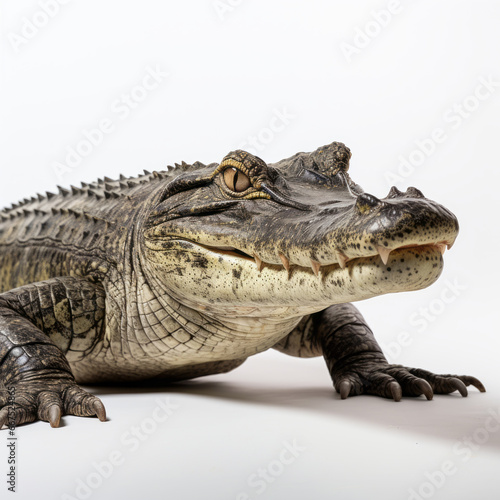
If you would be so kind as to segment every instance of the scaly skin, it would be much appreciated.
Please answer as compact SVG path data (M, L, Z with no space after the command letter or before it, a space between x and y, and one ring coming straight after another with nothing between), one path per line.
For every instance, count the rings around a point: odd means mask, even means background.
M421 289L433 283L442 271L442 252L455 241L459 226L452 213L411 187L403 194L394 187L383 201L363 192L347 174L350 151L341 143L332 143L309 154L301 153L271 166L242 150L231 153L219 164L178 165L173 170L117 180L108 179L33 198L0 213L0 381L8 388L15 388L15 417L17 425L42 419L57 427L63 414L106 418L103 403L76 384L153 379L169 382L228 371L240 365L247 357L273 347L289 355L304 357L324 355L336 390L342 395L373 394L398 400L404 397L459 391L464 397L470 384L484 392L483 384L471 376L435 375L426 371L388 364L364 319L350 302L392 292ZM0 392L0 426L8 421L7 389Z

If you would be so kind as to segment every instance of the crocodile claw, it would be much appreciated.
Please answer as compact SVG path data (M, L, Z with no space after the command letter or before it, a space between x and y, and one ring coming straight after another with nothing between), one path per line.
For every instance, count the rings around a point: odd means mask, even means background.
M468 393L467 389L465 385L460 379L456 378L451 378L449 381L450 386L455 388L455 389L459 391L462 397L467 397Z
M332 376L335 387L341 398L345 399L349 396L364 394L375 395L399 401L404 397L418 397L423 395L428 400L432 400L435 394L447 394L457 391L465 398L468 393L466 385L474 385L481 393L485 391L483 384L477 379L469 376L447 375L437 375L425 370L389 364L384 358L376 359L371 353L365 357L358 356L352 363L346 363L338 369L333 365Z
M58 405L54 405L50 407L49 412L49 422L52 428L56 428L59 427L60 422L61 418L61 409Z
M339 389L341 399L345 399L349 396L352 386L351 382L349 380L345 379L340 382Z
M478 389L481 392L486 392L486 390L483 384L476 378L472 376L459 376L461 377L456 377L460 380L467 386L471 385Z
M390 383L390 388L392 396L395 402L399 402L401 400L402 396L402 389L398 382L394 381Z
M467 386L471 385L477 388L481 392L485 392L486 390L484 386L477 378L466 375L437 375L422 369L408 368L409 372L416 377L427 380L433 389L434 393L439 394L448 394L458 390L462 397L467 397L468 393Z
M47 421L53 429L59 427L63 415L72 415L84 417L91 417L96 416L101 421L106 421L106 413L103 403L95 396L82 389L68 377L62 378L46 377L35 381L20 381L16 383L16 400L13 406L0 408L0 428L9 423L9 412L14 411L13 419L16 426L39 420Z
M433 398L434 393L432 388L430 384L424 379L418 379L415 383L415 384L418 388L420 390L420 394L423 394L426 398L428 400L432 400Z
M101 422L105 422L106 420L106 412L105 408L103 404L100 400L96 400L93 404L93 407L95 411L95 414Z

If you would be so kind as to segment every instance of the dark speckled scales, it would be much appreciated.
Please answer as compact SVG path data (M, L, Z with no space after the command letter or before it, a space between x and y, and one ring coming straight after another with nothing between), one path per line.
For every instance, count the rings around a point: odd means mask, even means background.
M62 413L84 416L99 413L104 419L102 403L96 398L76 386L68 360L78 360L91 351L102 336L104 312L104 291L101 286L77 278L65 277L28 285L0 294L0 378L8 389L15 384L16 390L17 423L26 423L38 418L57 424ZM4 406L6 397L5 392L0 401L0 406ZM5 417L6 407L0 414L0 421Z
M466 386L472 385L484 391L482 384L475 377L454 375L437 375L425 370L410 368L388 363L371 330L360 313L354 305L349 303L335 305L315 314L303 318L296 329L274 347L278 350L289 355L301 357L311 357L323 354L336 390L344 400L348 395L370 394L400 400L402 396L417 396L424 395L431 400L434 394L445 394L458 390L463 396L467 395Z

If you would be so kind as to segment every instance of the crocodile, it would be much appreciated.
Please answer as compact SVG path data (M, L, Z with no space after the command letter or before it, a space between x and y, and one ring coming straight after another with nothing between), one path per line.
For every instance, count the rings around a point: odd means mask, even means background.
M340 399L362 394L376 395L398 401L405 396L431 400L434 394L457 392L466 397L469 384L484 392L484 385L473 376L433 373L388 362L367 323L352 303L383 294L423 289L436 281L443 269L443 252L454 244L459 228L456 217L443 206L426 198L413 186L402 192L393 186L383 200L363 191L349 176L350 149L336 141L309 153L299 153L271 165L243 150L232 151L219 163L184 163L134 177L107 178L26 199L0 212L0 382L0 427L42 420L57 428L64 414L107 419L102 400L82 388L79 384L124 383L146 380L168 383L231 371L251 356L272 348L295 357L323 356Z

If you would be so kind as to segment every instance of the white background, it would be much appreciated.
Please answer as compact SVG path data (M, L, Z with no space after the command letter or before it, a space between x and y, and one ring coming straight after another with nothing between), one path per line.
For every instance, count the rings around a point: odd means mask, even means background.
M491 412L499 412L498 214L500 77L498 54L500 6L497 1L407 1L401 4L386 1L255 0L127 1L67 1L42 27L26 27L29 22L45 23L38 1L1 1L0 206L40 192L105 176L132 175L182 161L218 161L228 152L259 136L256 152L269 163L338 139L352 149L351 176L369 192L383 198L391 187L390 174L398 174L397 187L416 186L458 215L462 231L452 251L446 254L445 272L437 283L425 291L380 297L359 305L393 362L445 372L477 375L489 389L485 395L471 389L467 400L454 395L394 402L363 396L342 401L334 392L322 359L299 360L272 351L251 359L235 372L166 388L91 388L104 399L110 419L105 425L93 419L64 418L65 426L55 431L44 422L18 428L18 498L72 498L271 499L380 499L433 498L440 499L499 498L500 432L483 430ZM53 169L102 119L108 119L113 129L80 163L61 176ZM180 407L153 430L151 417L160 398ZM133 90L146 76L149 67L170 73L153 90ZM123 458L108 477L97 476L94 464L108 460L113 452ZM277 462L287 441L306 448L284 466ZM129 439L134 426L148 430L137 449ZM119 101L132 91L142 100L127 111ZM0 446L0 477L5 478L8 452ZM256 474L270 467L272 482L256 483ZM90 481L92 490L76 489L79 481ZM401 162L411 158L412 166L401 172ZM428 142L437 128L441 143ZM418 142L427 144L427 153L418 153ZM284 122L276 122L277 113L289 116ZM397 344L405 331L408 345ZM1 479L0 490L8 495L6 483ZM449 474L435 473L447 464ZM479 84L490 80L490 91ZM471 445L459 444L468 435Z

